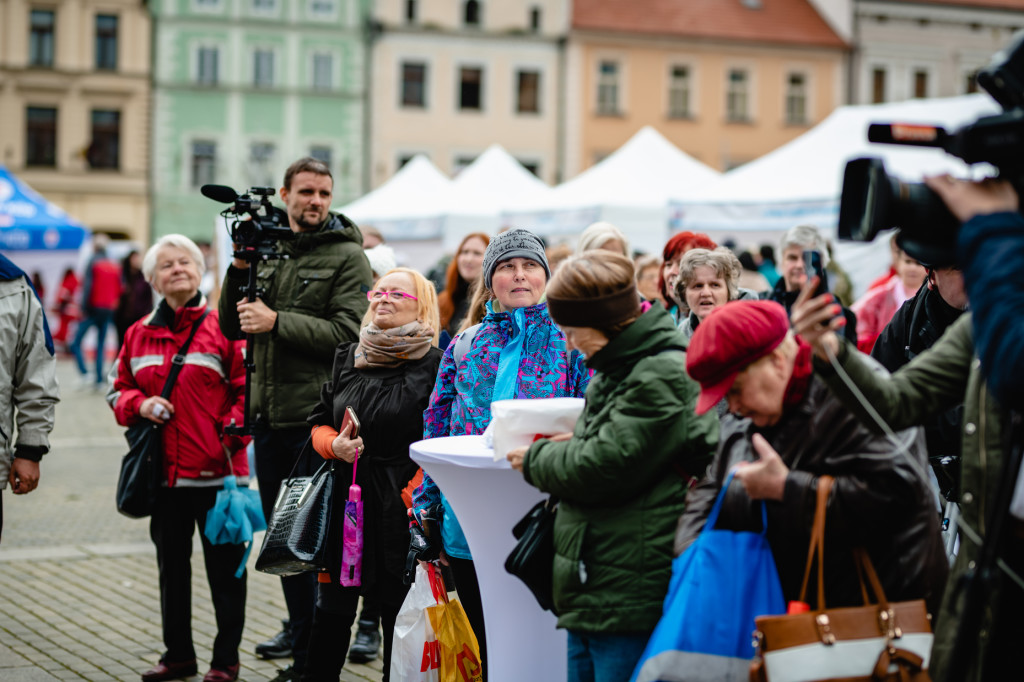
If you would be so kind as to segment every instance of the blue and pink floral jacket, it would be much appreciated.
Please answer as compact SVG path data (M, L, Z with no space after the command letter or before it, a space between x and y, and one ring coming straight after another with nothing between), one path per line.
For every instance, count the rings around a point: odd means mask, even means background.
M457 367L453 354L459 335L454 338L444 353L429 404L424 413L424 438L482 434L491 420L491 405L502 350L516 337L513 315L509 312L490 313L485 317L461 363ZM514 398L520 399L563 397L583 397L591 375L578 351L567 352L565 336L549 317L546 302L525 309L525 335L518 368ZM447 500L425 471L423 481L412 496L416 513L440 500L444 507L442 530L443 548L448 555L464 559L472 559L462 530Z

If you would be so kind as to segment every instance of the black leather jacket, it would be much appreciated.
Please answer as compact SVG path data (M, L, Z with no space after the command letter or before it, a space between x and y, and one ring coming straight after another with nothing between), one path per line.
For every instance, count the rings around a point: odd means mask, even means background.
M786 600L798 599L806 561L819 475L828 474L836 479L828 504L825 547L826 605L830 607L862 605L863 601L850 550L858 545L867 548L889 600L926 599L931 613L936 613L949 568L941 542L936 496L927 478L927 464L920 429L914 428L896 433L899 446L865 428L814 375L802 402L787 411L776 426L759 430L790 468L782 502L767 501L768 534ZM719 451L699 486L691 492L677 529L675 549L677 555L687 548L700 532L729 469L738 462L757 460L749 438L757 430L750 421L730 414L722 418ZM727 493L719 519L718 528L760 530L760 509L747 495L741 483L734 481ZM816 590L812 576L808 599L813 603Z

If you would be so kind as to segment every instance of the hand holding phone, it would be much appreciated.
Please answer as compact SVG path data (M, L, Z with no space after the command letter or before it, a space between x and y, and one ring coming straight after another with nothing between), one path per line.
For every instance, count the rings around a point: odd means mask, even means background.
M804 265L804 269L808 280L816 276L819 278L819 284L813 295L816 296L829 292L827 274L822 264L822 260L821 253L816 250L804 250L802 254Z
M359 420L351 406L347 406L345 412L341 426L340 432L344 432L347 426L352 427L348 434L348 439L354 439L359 436L360 424Z

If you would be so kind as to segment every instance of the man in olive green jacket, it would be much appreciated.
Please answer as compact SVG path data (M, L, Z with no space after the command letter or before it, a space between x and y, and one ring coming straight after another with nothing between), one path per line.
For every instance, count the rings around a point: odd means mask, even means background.
M815 299L795 303L792 313L793 328L815 348L815 369L843 403L858 415L866 426L877 431L883 430L865 408L869 404L894 431L922 424L932 415L940 413L959 403L964 402L961 494L960 549L948 581L936 625L931 664L932 679L943 680L956 635L961 606L957 586L960 577L977 561L987 522L993 512L993 491L997 490L1005 456L1003 439L1004 411L989 391L980 373L980 364L975 356L970 314L963 314L933 346L889 377L877 374L854 347L820 325L832 315L827 302ZM998 651L990 646L994 609L1000 602L998 588L986 606L982 628L978 633L979 643L978 658L972 672L972 680L1000 679L1005 670ZM867 401L862 404L827 360L830 351Z
M362 248L362 236L357 226L343 215L329 213L334 181L327 165L308 157L295 162L287 169L280 193L294 237L277 242L277 250L288 258L261 262L256 276L263 295L249 302L242 291L248 280L248 263L236 257L228 269L219 301L221 331L231 340L252 333L253 362L251 418L255 424L254 439L257 478L264 513L268 521L282 480L289 475L310 433L305 420L319 401L321 387L329 380L335 348L341 343L358 340L360 323L368 305L366 294L372 284L370 267ZM290 617L290 627L269 642L257 645L257 655L270 658L294 655L295 665L291 673L297 680L305 661L305 652L294 643L307 641L315 597L315 573L281 578ZM301 463L296 475L312 473L304 468L315 462Z

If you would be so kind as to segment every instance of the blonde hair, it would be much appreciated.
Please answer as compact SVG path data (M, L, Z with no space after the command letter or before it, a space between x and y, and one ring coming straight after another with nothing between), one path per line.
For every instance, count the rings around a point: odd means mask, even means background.
M618 227L608 222L600 221L588 226L581 235L578 242L576 252L581 253L590 250L600 250L608 241L617 240L623 248L622 255L629 257L629 244L626 237Z
M407 274L414 280L414 293L418 300L417 319L433 330L433 343L436 347L439 341L440 326L437 297L434 284L414 269L403 267L398 267L387 271L373 283L375 288L382 279L392 274ZM372 319L372 310L368 307L362 321L361 327L366 327Z
M742 265L736 256L728 249L724 247L719 247L713 250L701 249L692 249L684 254L680 262L678 279L676 285L676 295L685 302L685 290L688 284L695 276L695 269L702 266L709 267L715 271L716 275L724 280L727 288L729 301L736 300L739 295L738 283L742 269Z
M470 285L470 302L466 315L458 330L458 334L473 326L480 323L487 314L486 305L490 301L493 312L502 312L500 304L490 289L483 284L483 272L477 279Z

